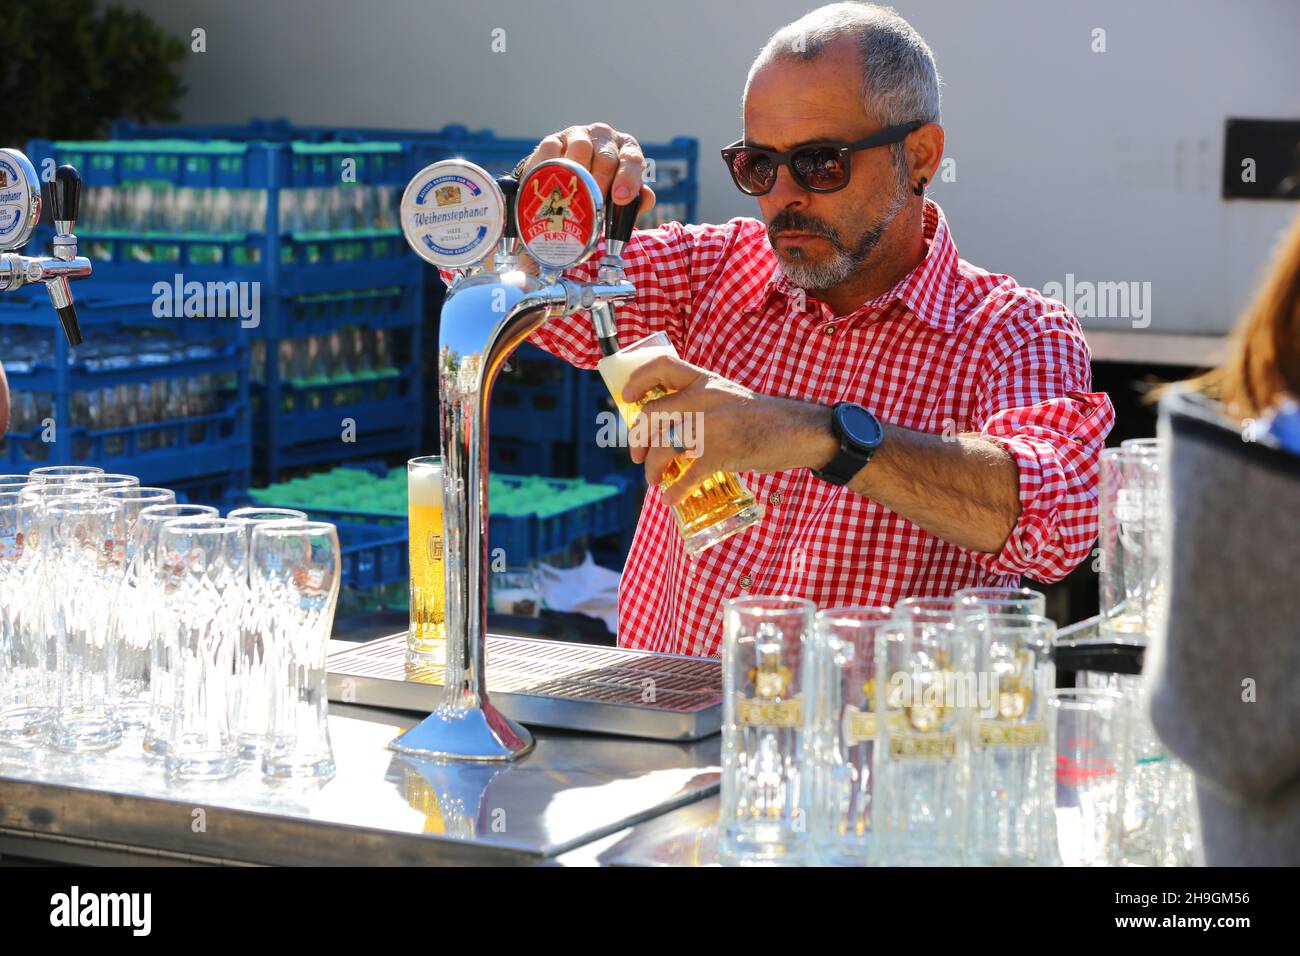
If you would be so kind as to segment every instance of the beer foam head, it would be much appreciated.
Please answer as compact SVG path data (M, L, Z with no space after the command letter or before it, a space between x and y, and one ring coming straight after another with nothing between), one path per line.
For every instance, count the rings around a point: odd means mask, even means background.
M622 391L635 369L660 356L677 356L672 346L654 345L626 351L621 351L603 358L597 363L597 369L611 394L618 402L623 400Z
M412 469L408 474L408 505L442 507L443 473L441 467L426 466Z

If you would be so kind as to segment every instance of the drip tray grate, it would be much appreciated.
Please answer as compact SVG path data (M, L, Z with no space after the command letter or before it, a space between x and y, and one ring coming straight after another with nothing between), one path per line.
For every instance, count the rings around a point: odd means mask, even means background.
M487 683L492 702L507 715L523 724L659 739L695 740L718 732L721 725L722 681L720 660L655 654L640 651L491 635L487 640ZM407 663L405 633L368 642L330 655L327 660L329 698L334 701L428 713L437 705L443 677L443 666Z

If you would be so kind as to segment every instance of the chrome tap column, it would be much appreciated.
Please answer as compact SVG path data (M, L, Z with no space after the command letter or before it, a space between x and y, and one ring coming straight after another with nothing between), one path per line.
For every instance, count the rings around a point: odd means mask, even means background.
M559 272L588 258L596 245L604 215L603 197L590 173L567 159L540 163L517 184L508 178L496 183L480 167L462 160L445 160L425 168L410 182L402 198L402 228L408 242L427 262L460 273L449 289L441 314L438 351L443 484L447 651L443 698L438 708L424 721L389 744L399 752L454 759L509 760L525 755L534 745L529 732L493 708L487 693L485 666L488 596L488 417L491 389L502 366L513 350L548 318L631 297L636 289L624 281L585 283L560 278ZM536 278L516 267L515 235L541 272ZM483 262L494 253L495 272L483 272Z
M78 213L81 179L76 169L69 165L58 166L49 184L51 209L56 231L53 243L54 256L29 257L12 252L26 245L41 213L41 193L35 168L22 151L0 148L0 292L14 290L25 284L44 283L70 345L75 346L83 342L69 281L88 277L92 270L90 260L77 255L77 240L73 232Z

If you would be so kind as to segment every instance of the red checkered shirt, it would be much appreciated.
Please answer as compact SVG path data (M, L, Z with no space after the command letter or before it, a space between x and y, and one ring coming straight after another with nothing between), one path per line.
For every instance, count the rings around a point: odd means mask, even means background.
M639 290L634 300L617 308L619 339L624 344L663 330L683 359L764 394L830 405L844 400L859 403L888 423L928 433L978 432L1009 450L1018 464L1021 514L1001 552L980 553L941 540L881 504L798 469L768 474L740 473L767 512L762 522L691 559L685 555L675 524L656 487L649 490L620 585L618 640L621 646L702 656L721 653L721 601L740 595L781 594L805 597L821 607L892 604L907 596L946 595L967 586L1016 586L1022 574L1045 582L1062 578L1089 553L1097 532L1097 473L1100 449L1115 417L1107 395L1090 391L1090 354L1078 322L1060 302L961 260L939 205L925 201L926 258L892 288L844 316L787 282L760 220L739 217L723 225L667 225L634 233L625 253L627 277ZM592 369L601 356L586 312L550 321L530 337L534 343L581 368ZM595 257L566 274L586 281L595 278Z

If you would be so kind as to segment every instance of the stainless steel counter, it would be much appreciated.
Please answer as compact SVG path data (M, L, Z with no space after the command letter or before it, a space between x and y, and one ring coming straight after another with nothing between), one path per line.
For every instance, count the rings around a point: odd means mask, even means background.
M495 766L414 761L386 750L387 741L419 721L420 715L333 702L329 718L339 773L325 785L267 784L251 765L232 781L175 784L130 745L93 757L0 748L0 855L75 862L178 862L254 864L370 864L716 865L720 737L694 741L652 741L580 732L537 730L537 750L516 764ZM1095 618L1060 632L1062 646L1089 642L1097 638Z
M718 792L720 737L694 741L649 741L584 733L538 730L536 751L512 765L481 765L411 760L385 749L390 739L419 721L419 715L331 703L330 729L339 771L325 784L266 783L251 764L232 780L172 783L159 764L145 760L136 739L100 755L74 755L0 747L0 855L72 862L174 862L307 865L466 864L536 864L550 861Z

